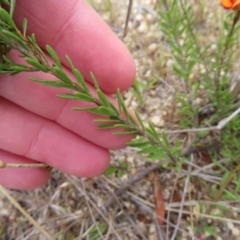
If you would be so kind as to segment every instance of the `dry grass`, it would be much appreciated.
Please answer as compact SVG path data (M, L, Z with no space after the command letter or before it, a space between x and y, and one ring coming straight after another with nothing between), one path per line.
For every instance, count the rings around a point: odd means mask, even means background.
M194 154L189 154L189 160L180 172L162 169L159 173L159 177L164 197L166 214L163 225L159 225L155 211L153 184L147 175L132 183L132 178L154 163L136 154L134 149L129 148L112 153L112 166L120 167L120 163L125 162L128 170L123 169L120 177L116 175L108 176L104 175L91 179L81 179L54 171L51 179L45 187L28 192L20 191L8 191L28 213L55 239L121 239L151 239L224 239L234 240L240 239L240 211L239 198L234 201L224 201L214 202L209 194L212 184L220 184L222 176L214 172L214 163L208 162ZM129 107L137 108L145 120L152 120L160 131L163 127L168 130L180 129L179 124L180 117L176 112L179 107L175 99L175 92L183 91L184 85L176 79L172 70L172 56L168 45L164 40L164 36L159 27L158 5L162 2L155 0L135 0L133 6L133 11L130 19L128 35L123 39L134 56L137 68L137 78L146 85L155 84L152 88L146 87L142 93L145 104L140 105L134 91L125 92L125 99ZM8 202L0 192L0 239L13 240L25 240L45 239L34 226ZM204 45L205 41L214 43L219 35L218 21L221 19L222 13L217 1L213 3L209 1L193 1L195 13L199 23L197 27L201 33L198 37ZM122 1L101 0L103 1L92 1L94 6L117 34L121 35L125 20L127 4ZM191 136L178 133L169 134L172 143L179 139L190 142ZM204 93L200 93L199 98L202 105L207 103ZM130 183L128 187L118 194L117 190L121 188L126 182ZM193 73L196 77L200 71L197 67ZM228 159L220 159L223 164ZM210 57L215 56L213 51ZM216 24L212 24L213 20Z

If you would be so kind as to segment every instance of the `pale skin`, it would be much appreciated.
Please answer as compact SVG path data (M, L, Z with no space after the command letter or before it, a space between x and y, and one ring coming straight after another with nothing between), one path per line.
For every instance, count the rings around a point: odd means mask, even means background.
M55 79L50 74L36 73L24 73L14 76L4 75L0 76L0 114L1 118L0 125L0 157L4 162L19 163L31 163L42 162L65 173L81 177L91 177L101 174L107 168L110 158L109 149L119 149L126 146L126 142L130 140L130 136L112 136L112 130L97 130L96 125L93 121L96 116L86 112L77 112L70 109L74 106L86 106L86 104L78 101L59 99L55 94L66 93L64 89L49 88L38 83L30 82L27 78L31 76L49 79ZM46 44L52 46L58 54L66 71L73 77L69 70L65 56L69 55L75 65L81 72L86 80L90 80L90 70L94 73L102 90L108 94L115 93L117 89L126 90L133 82L135 75L135 66L132 56L124 45L95 11L84 0L72 0L68 1L48 0L36 1L22 0L17 2L15 13L15 20L20 28L24 17L28 19L28 34L35 33L39 45L44 49ZM8 188L21 189L32 189L44 185L50 177L48 170L37 168L31 169L0 169L0 184ZM16 52L11 52L11 58L19 60Z

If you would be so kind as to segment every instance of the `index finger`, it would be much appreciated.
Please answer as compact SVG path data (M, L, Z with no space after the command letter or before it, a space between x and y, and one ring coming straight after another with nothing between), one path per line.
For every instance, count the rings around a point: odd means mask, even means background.
M133 82L135 75L135 65L132 56L124 45L101 18L84 0L71 0L67 1L49 0L33 1L25 0L17 1L15 13L15 21L20 27L25 17L28 21L28 32L36 35L38 44L44 49L46 44L53 47L59 56L64 65L68 65L64 55L68 55L74 63L75 67L79 69L83 75L85 79L90 80L90 72L94 73L102 90L108 93L115 93L117 89L124 90L128 88Z

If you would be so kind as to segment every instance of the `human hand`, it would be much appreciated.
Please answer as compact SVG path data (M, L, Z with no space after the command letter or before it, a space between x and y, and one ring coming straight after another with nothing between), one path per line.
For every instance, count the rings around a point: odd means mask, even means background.
M47 79L56 79L49 74L41 73L22 73L14 76L4 75L0 76L0 114L1 118L0 125L0 157L4 162L19 163L31 163L42 162L63 172L82 177L91 177L101 174L109 164L109 149L118 149L124 147L126 142L130 140L132 136L112 136L112 130L98 130L93 120L97 117L87 112L74 112L70 107L85 107L86 103L76 101L56 98L56 94L66 93L68 90L51 88L28 80L29 76ZM16 9L14 15L17 25L21 26L24 18L28 19L28 34L35 33L38 44L44 49L46 44L50 45L57 53L70 77L74 78L68 69L68 65L64 55L68 55L87 81L90 80L90 71L94 73L102 90L106 93L115 93L118 88L125 91L132 83L135 76L135 67L133 59L127 49L91 7L83 0L60 1L52 0L32 1L22 0L17 2ZM49 178L49 173L44 169L35 168L31 169L7 169L0 169L0 184L8 188L25 189L30 189L38 187L46 183ZM19 61L17 54L12 51L11 56Z

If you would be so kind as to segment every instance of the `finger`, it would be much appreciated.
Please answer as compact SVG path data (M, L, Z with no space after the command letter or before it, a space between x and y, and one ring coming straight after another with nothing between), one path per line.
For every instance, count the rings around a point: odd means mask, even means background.
M25 17L28 21L28 32L36 34L38 43L44 48L46 44L51 45L59 55L63 63L67 65L65 54L69 55L75 65L82 73L85 78L90 80L90 72L92 71L96 77L102 90L109 93L115 93L117 88L124 90L128 88L133 82L135 75L135 67L133 59L124 45L95 11L83 0L75 0L65 1L49 0L35 1L23 0L17 2L15 17L17 23L20 27Z
M8 188L26 190L34 189L43 185L47 182L50 176L50 174L46 169L40 168L33 168L29 169L25 168L3 168L5 169L0 169L0 184L5 187ZM35 163L35 162L31 160L11 153L1 150L0 151L0 159L6 163Z
M54 121L58 123L62 126L70 130L88 140L102 147L110 149L118 149L126 146L126 142L130 141L133 136L128 135L120 136L114 136L112 133L120 130L101 130L97 129L97 124L93 122L94 119L101 118L88 112L77 111L73 111L71 107L90 107L89 103L77 101L62 99L55 96L58 94L65 93L71 91L66 89L56 88L52 88L28 80L29 74L33 77L37 77L41 79L52 79L56 78L49 74L39 73L22 73L14 76L6 75L0 76L0 95L22 107L43 117ZM19 62L23 62L16 55L10 54L13 60ZM65 69L72 80L74 77L70 72ZM93 93L95 92L91 86L89 87ZM114 100L109 97L112 101Z
M65 129L53 122L42 118L19 107L11 103L4 99L0 98L0 114L1 118L0 125L0 149L40 162L43 162L63 172L74 175L84 177L92 177L100 174L105 170L109 163L109 152L105 149L95 145L85 140L73 133Z

